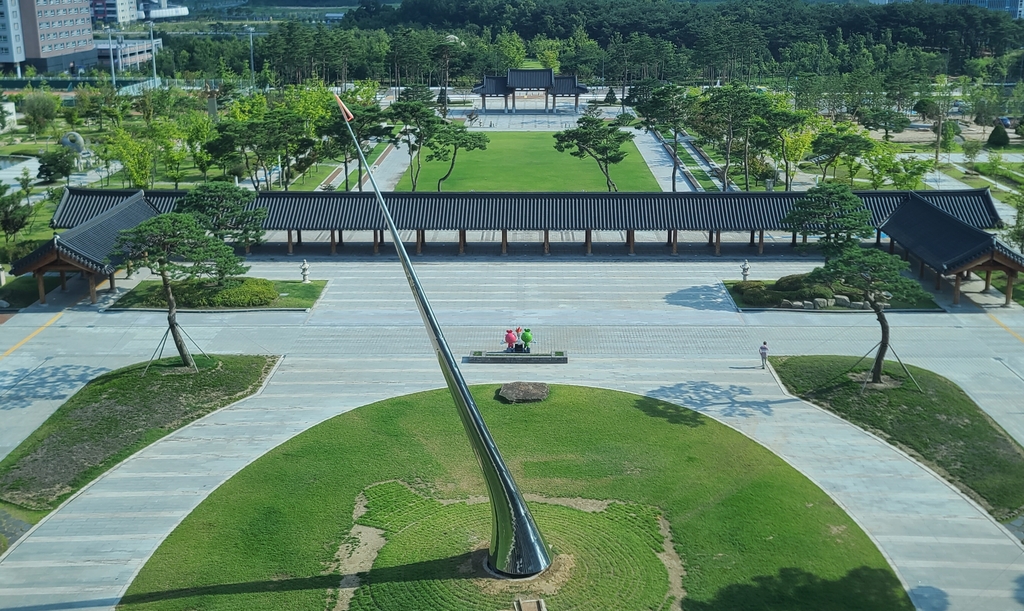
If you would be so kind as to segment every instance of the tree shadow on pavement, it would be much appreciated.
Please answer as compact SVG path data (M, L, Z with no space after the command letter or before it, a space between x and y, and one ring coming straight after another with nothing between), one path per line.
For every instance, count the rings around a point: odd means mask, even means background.
M706 601L687 599L682 602L686 611L735 611L747 609L762 611L914 611L914 606L896 576L889 570L860 567L835 580L825 579L798 568L782 568L777 575L753 577L753 583L732 584L721 588L713 599ZM935 611L946 609L937 607Z
M918 586L910 590L909 594L914 603L918 611L945 611L950 607L948 596L943 590L930 586ZM1018 578L1019 585L1022 578ZM1018 601L1021 599L1018 594Z
M720 284L713 284L688 287L669 294L664 297L665 302L670 305L699 310L709 310L734 312L738 310L735 304L724 285Z
M663 386L647 393L648 397L670 402L701 413L719 415L725 417L739 417L744 418L759 415L772 416L772 401L753 399L753 392L750 388L736 385L721 386L707 381L682 382L672 386ZM668 418L668 416L648 411L649 415Z
M110 370L106 368L81 365L68 365L50 366L45 363L35 368L20 368L3 372L0 383L0 411L5 411L28 408L37 400L65 400L72 393L94 378Z

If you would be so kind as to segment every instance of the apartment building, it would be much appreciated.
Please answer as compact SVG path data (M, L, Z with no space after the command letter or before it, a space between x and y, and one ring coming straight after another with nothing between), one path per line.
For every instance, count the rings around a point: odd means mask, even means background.
M111 24L115 23L120 24L126 24L139 20L139 11L136 6L134 0L92 0L92 11L96 20Z
M69 71L74 72L97 64L97 53L94 44L89 0L20 0L21 10L21 27L24 37L24 62L32 65L41 73Z
M20 65L26 59L21 21L20 8L17 0L0 0L0 61L4 72L16 72L20 77Z

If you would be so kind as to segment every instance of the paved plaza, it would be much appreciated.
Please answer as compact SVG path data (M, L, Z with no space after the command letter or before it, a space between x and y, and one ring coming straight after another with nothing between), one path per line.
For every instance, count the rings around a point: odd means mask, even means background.
M896 449L836 417L787 395L770 370L760 370L756 347L766 339L775 354L864 354L878 339L878 326L871 313L737 312L720 281L736 277L741 259L682 256L677 258L534 256L428 256L415 260L426 291L455 354L500 347L502 329L525 324L535 331L537 349L568 351L570 364L545 366L461 365L469 383L495 383L519 379L598 386L648 395L701 411L768 447L823 488L867 531L900 576L918 608L925 610L1024 609L1024 546L971 500ZM0 610L110 609L162 540L211 491L261 454L320 421L377 400L444 385L396 258L390 252L381 256L310 257L313 277L329 279L324 297L310 312L184 313L178 318L193 338L208 352L281 354L284 358L259 394L196 422L145 449L92 484L24 536L0 562ZM0 456L5 455L80 386L99 373L148 358L166 328L164 313L104 311L111 297L94 306L55 291L48 306L33 306L0 325ZM1024 417L1019 401L1024 387L1024 310L947 305L945 313L891 313L894 345L904 360L954 379L1017 440L1024 442ZM814 259L777 257L755 262L752 278L771 278L811 270ZM299 258L264 255L253 260L253 276L296 278ZM120 280L119 292L134 283Z

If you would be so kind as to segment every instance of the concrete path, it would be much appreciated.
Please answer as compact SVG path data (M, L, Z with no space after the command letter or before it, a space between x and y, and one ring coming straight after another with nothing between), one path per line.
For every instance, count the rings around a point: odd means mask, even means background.
M675 166L669 153L653 133L627 129L636 136L633 141L642 157L647 164L662 190L666 192L672 191L672 176ZM683 173L679 171L676 177L676 192L689 192L694 190Z
M554 257L419 259L417 267L454 352L461 354L500 343L499 329L529 321L541 347L569 350L570 365L542 371L546 381L587 384L647 394L705 412L766 445L820 485L862 525L894 566L920 610L1024 609L1022 545L968 499L897 450L837 418L785 395L770 373L755 369L757 344L766 339L776 354L863 354L877 341L878 327L870 313L736 312L719 279L736 277L739 260L579 261ZM0 609L111 608L134 574L173 527L215 487L270 448L323 419L380 398L442 385L395 257L383 256L371 261L314 264L314 276L331 279L321 304L310 313L181 314L183 326L207 351L284 354L285 358L261 394L210 416L153 445L101 478L23 538L0 562ZM906 361L933 369L962 385L1012 436L1024 442L1024 421L1018 404L1024 385L1024 310L985 310L969 304L945 314L891 314L894 346ZM41 420L90 375L57 389L23 374L47 367L53 380L75 367L112 368L147 358L167 324L160 313L116 313L78 304L0 361L0 380L19 379L5 389L3 422ZM54 310L35 306L0 325L0 349L7 351L56 316ZM772 277L809 270L814 260L758 262L751 277ZM463 365L470 383L507 381L510 371L500 366ZM252 274L272 278L295 277L294 265L254 260ZM10 447L32 427L0 428L0 443Z

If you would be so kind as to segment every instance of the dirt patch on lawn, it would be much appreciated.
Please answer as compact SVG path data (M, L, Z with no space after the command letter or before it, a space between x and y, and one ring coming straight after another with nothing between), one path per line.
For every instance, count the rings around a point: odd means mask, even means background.
M862 384L866 383L865 389L878 390L898 388L904 385L902 381L883 374L880 383L876 383L870 382L871 378L871 371L848 373L847 375L850 380Z

